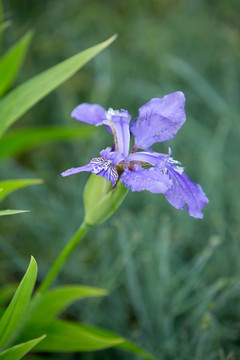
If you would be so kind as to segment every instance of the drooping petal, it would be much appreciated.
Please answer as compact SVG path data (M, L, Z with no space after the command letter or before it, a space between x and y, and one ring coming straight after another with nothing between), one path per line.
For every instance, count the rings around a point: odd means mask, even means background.
M87 165L75 168L71 168L61 173L61 176L65 177L71 175L76 174L82 172L92 172L93 168L93 167L90 162L88 165L87 163Z
M178 209L184 209L186 203L189 215L198 218L203 218L202 208L210 201L207 198L200 185L192 182L184 172L182 172L182 168L172 165L168 165L166 173L172 181L172 185L165 194L166 199L168 200L171 205Z
M128 155L125 161L126 163L131 162L141 165L141 163L146 163L156 166L160 169L166 168L165 167L169 159L169 155L162 154L154 152L136 152Z
M106 120L106 110L101 106L97 104L95 104L83 103L79 105L72 111L71 116L72 117L82 122L90 124L97 126L102 125L103 121Z
M122 109L121 111L115 111L111 109L110 109L107 114L108 120L104 121L104 124L109 126L111 127L114 138L115 146L115 151L118 151L127 156L128 152L129 152L130 136L129 124L131 117L128 111Z
M125 169L120 178L121 182L128 188L132 191L140 191L147 190L153 193L165 193L171 185L171 181L168 176L162 173L162 171L157 168L153 167L148 169L144 169L139 165L135 170L131 170L127 168Z
M169 140L174 137L185 121L186 117L184 108L185 102L185 97L182 92L178 91L165 96L162 98L154 98L140 108L138 117L131 123L130 130L135 138L135 143L137 147L145 150L152 146L156 142L163 142Z
M90 163L84 166L76 168L72 168L66 171L61 174L63 176L67 176L81 172L85 172L85 171L93 173L97 175L99 175L105 178L111 182L112 186L114 186L118 179L119 175L118 175L116 167L111 160L105 159L101 157L102 158L93 158L90 162Z

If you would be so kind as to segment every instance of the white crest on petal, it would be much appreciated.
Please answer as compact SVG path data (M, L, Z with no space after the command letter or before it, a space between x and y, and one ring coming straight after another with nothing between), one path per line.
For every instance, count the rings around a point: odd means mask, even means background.
M107 112L106 110L106 116L107 120L111 120L112 116L117 115L119 115L120 111L118 110L114 110L111 108L109 108Z
M174 164L174 171L175 171L181 175L184 171L184 167L178 165L181 165L181 162L178 161L173 159L173 158L170 157L169 159L169 163L172 164Z
M174 170L180 174L180 175L184 172L184 168L182 167L177 166L173 168L175 169Z

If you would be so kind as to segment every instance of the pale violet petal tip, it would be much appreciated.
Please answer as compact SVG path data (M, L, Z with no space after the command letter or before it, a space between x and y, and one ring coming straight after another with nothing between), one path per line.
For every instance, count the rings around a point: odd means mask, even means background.
M71 116L72 117L82 122L91 124L96 126L101 125L106 118L106 113L105 109L101 106L97 104L95 104L83 103L79 105L72 111Z
M167 200L169 201L171 205L178 209L184 209L186 204L188 211L189 215L193 217L202 219L203 215L202 210L209 201L202 189L200 185L195 183L191 181L185 173L181 173L177 170L177 166L175 170L173 165L168 168L167 174L172 181L172 185L165 195Z
M112 186L114 186L117 181L119 176L117 172L116 167L111 160L106 159L102 158L93 158L90 162L90 163L84 166L76 168L72 168L68 170L67 170L60 175L64 177L82 172L90 172L101 176L105 178L111 182Z
M91 173L92 169L92 165L91 164L87 164L87 165L75 168L71 168L67 170L62 173L61 172L61 176L65 177L71 175L76 174L81 172L90 171Z

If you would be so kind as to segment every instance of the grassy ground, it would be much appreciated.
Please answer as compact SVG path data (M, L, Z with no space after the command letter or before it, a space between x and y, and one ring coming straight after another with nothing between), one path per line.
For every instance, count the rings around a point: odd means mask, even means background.
M28 1L4 0L5 18L13 20L11 28L6 31L4 49L30 28L35 28L35 36L24 67L18 79L18 83L79 51L118 33L118 39L77 75L40 103L18 122L17 127L63 124L76 124L70 117L71 110L82 101L95 102L107 107L128 109L134 119L139 107L153 97L160 96L181 89L186 95L187 121L174 140L155 146L156 150L164 152L171 146L174 158L181 161L192 180L201 184L210 200L203 221L190 218L186 212L178 211L171 207L162 196L149 193L130 193L116 215L105 224L93 229L67 264L59 280L63 283L82 283L106 288L111 292L109 298L82 302L71 308L68 315L115 331L137 342L155 354L159 359L188 360L238 359L240 355L240 241L239 216L240 212L239 183L240 179L239 158L239 83L240 38L239 27L240 2L234 0L214 1L167 1L161 0L135 1L86 1L68 0ZM14 159L8 159L0 164L1 178L35 177L44 179L44 185L29 188L13 195L4 203L12 208L31 208L31 214L4 218L1 222L0 249L0 283L19 280L32 253L37 259L42 277L64 244L74 232L83 216L82 191L88 175L83 173L63 180L59 174L65 169L86 163L112 140L100 127L97 134L81 142L69 141L37 148ZM128 355L113 350L99 353L70 356L67 359L130 359Z

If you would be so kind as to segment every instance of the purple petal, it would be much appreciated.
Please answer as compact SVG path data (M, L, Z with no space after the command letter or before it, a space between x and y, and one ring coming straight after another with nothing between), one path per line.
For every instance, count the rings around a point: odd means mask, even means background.
M84 166L76 168L72 168L66 171L61 174L63 176L67 176L81 172L87 171L101 176L105 178L111 182L112 186L114 186L117 181L119 176L117 172L116 166L113 164L111 160L109 160L102 158L93 158L90 162L90 163Z
M130 170L126 168L121 176L120 180L126 187L131 189L131 191L140 191L147 190L153 193L165 193L171 185L171 180L157 168L153 167L148 169L144 169L139 166L134 170Z
M125 157L121 152L111 151L113 150L109 147L104 150L101 151L100 154L102 157L103 158L113 161L112 162L116 167L119 163L119 162L125 159Z
M102 158L95 158L91 160L90 164L94 165L93 166L93 170L92 172L97 175L99 175L105 178L111 182L112 186L114 186L117 181L119 177L116 167L112 162L113 161Z
M81 167L73 168L67 170L60 174L64 177L78 173L87 171L92 172L93 172L93 167L90 162L89 164L86 165Z
M114 136L115 144L115 151L118 151L127 156L129 151L130 137L129 124L131 117L127 110L115 111L111 109L108 112L108 120L103 123L111 127Z
M97 126L101 125L106 118L106 113L105 109L101 106L97 104L96 104L83 103L79 105L72 111L71 116L72 117L82 122L92 124L96 126Z
M161 169L165 168L167 161L168 163L169 157L171 155L167 155L154 152L150 153L151 152L135 152L137 153L133 153L128 156L125 161L126 163L129 162L138 163L140 166L142 162L144 163L148 163L154 166L156 166L160 169Z
M161 98L154 98L140 108L138 117L131 123L130 130L135 138L135 143L137 147L145 150L152 146L156 142L163 142L169 140L174 137L185 121L186 117L184 108L185 102L185 96L181 91L172 93Z
M196 184L189 179L187 175L183 172L179 171L178 168L173 165L167 165L167 174L172 181L172 185L169 190L165 194L166 198L175 208L180 209L184 209L186 203L189 215L198 218L203 218L202 208L210 201L207 198L200 185Z

